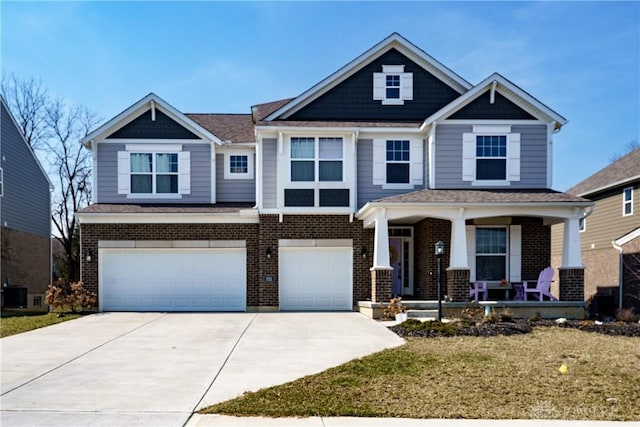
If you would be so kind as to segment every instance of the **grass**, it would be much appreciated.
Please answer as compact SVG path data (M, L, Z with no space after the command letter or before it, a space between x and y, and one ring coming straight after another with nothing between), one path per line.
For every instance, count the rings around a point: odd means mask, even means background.
M537 328L530 334L506 337L463 337L424 339L410 339L401 347L384 351L286 384L261 390L204 409L199 412L251 416L332 416L501 419L533 419L640 420L640 342L637 338L615 337L581 331L555 328ZM558 370L563 364L569 367L565 375Z
M48 313L44 314L40 312L2 312L0 324L0 338L25 332L44 327L81 317L77 314L66 314L62 317L58 317L58 313Z

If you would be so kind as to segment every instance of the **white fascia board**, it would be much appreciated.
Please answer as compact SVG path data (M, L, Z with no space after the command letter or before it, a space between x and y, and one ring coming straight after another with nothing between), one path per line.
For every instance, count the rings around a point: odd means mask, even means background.
M92 141L104 138L109 134L124 126L140 115L144 111L151 108L151 101L155 102L155 107L205 140L222 145L223 141L219 138L173 107L154 93L149 94L129 107L119 114L83 138L79 141L88 148L90 148Z
M227 214L193 213L119 213L75 213L80 224L138 224L143 223L158 224L189 223L206 224L229 223L258 223L259 219L257 211L251 211L251 215L247 213Z
M436 121L441 120L455 113L490 89L494 81L498 83L496 90L508 99L529 112L533 115L538 117L542 114L545 122L555 121L558 129L569 121L551 109L526 92L496 72L488 77L470 90L427 118L423 123L423 127L428 125Z
M615 240L614 243L617 246L621 246L635 239L640 237L640 227L639 227L627 234Z
M50 191L54 189L54 187L48 175L40 162L33 149L24 136L20 130L20 127L8 106L3 96L0 94L0 102L7 112L12 121L12 122L20 137L23 142L27 147L43 175L48 183Z
M341 208L329 207L311 207L305 208L297 207L284 207L280 208L276 208L262 209L258 212L261 214L271 214L294 215L353 215L354 211L352 208L348 207Z
M631 177L597 188L577 195L577 196L582 197L587 197L594 194L620 186L636 181L640 181L640 175L636 175Z
M279 117L286 118L343 81L392 48L395 48L408 57L412 56L416 63L432 73L455 89L460 93L464 93L473 86L460 76L397 33L393 33L389 36L344 66L268 116L263 120L270 121Z

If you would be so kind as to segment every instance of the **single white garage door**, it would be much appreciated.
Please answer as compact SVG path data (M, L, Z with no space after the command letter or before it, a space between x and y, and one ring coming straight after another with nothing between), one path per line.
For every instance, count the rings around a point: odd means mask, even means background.
M281 310L320 311L352 310L352 258L352 247L299 247L295 248L287 247L279 247L279 297Z
M246 248L188 249L137 249L100 249L100 272L99 287L101 310L106 311L246 311Z

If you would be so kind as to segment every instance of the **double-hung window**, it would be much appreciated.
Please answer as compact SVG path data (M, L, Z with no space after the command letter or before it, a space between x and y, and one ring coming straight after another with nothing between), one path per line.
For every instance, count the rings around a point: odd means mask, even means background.
M382 105L404 105L405 101L413 100L413 73L404 71L405 65L382 65L382 72L373 73L373 100L380 100Z
M306 181L311 182L315 181L315 138L303 137L293 137L291 140L291 182Z
M504 135L478 135L476 138L476 180L506 180L507 151L507 137Z
M628 187L623 190L623 216L628 216L633 214L633 187Z
M400 99L400 74L386 74L385 77L385 83L386 99Z
M154 194L178 194L178 153L130 153L130 165L131 193Z
M291 182L341 182L343 179L343 139L339 137L321 137L317 138L311 137L292 137L290 154L291 158Z
M476 230L475 242L476 246L475 250L476 262L476 280L499 281L507 277L507 231L506 227L477 227Z
M410 181L410 140L386 140L386 182L389 184L408 184Z

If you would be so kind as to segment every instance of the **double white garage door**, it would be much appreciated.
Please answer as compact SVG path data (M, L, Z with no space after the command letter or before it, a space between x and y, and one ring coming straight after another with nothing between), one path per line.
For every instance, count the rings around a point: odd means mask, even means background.
M102 311L246 311L247 270L246 265L246 248L147 248L101 248L99 255L99 297ZM320 311L325 310L352 310L352 263L353 253L351 247L279 247L279 280L280 310Z

